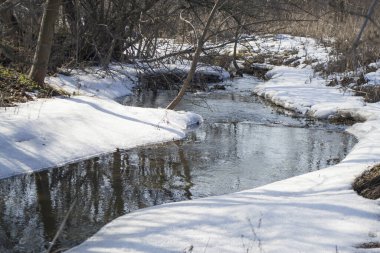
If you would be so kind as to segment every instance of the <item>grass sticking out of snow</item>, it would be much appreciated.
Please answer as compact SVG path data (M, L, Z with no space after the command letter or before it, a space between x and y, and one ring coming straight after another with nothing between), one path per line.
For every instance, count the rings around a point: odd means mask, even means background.
M377 165L372 168L366 171L355 180L353 184L353 189L360 195L366 198L372 199L376 199L380 198L380 165Z

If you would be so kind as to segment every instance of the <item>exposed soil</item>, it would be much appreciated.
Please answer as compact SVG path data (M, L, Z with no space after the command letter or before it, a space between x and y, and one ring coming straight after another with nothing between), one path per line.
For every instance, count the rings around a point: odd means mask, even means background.
M366 198L371 199L376 199L380 198L380 164L366 171L360 176L356 179L352 185L354 190L360 195Z
M13 106L17 103L23 103L32 100L37 97L37 98L50 97L53 95L59 94L56 91L50 88L42 87L37 84L29 79L23 74L11 69L0 66L0 107L4 107Z

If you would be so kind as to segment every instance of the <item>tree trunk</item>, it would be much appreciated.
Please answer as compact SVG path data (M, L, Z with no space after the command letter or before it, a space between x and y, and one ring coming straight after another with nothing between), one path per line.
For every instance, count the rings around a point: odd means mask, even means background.
M56 21L59 14L59 7L61 3L61 0L46 0L46 5L45 9L41 23L39 35L36 49L35 53L32 67L29 74L29 78L41 85L43 85L45 76L47 71L48 65L54 34L54 26Z
M238 27L235 32L235 37L233 53L233 64L236 70L236 74L240 74L241 72L240 68L237 62L237 47L239 40L239 36L241 28L241 24L239 22Z
M375 9L375 7L378 2L378 0L373 0L367 12L367 15L365 16L365 20L353 44L353 48L354 50L359 46L360 40L365 29L368 23L368 22L371 18Z
M192 60L191 67L187 76L183 83L182 87L177 95L173 100L166 108L167 109L174 109L178 104L180 102L186 91L189 87L192 79L196 70L197 64L204 45L209 28L213 19L223 0L216 0L212 10L211 11L207 20L207 22L202 34L202 36L198 39L196 51L195 52Z

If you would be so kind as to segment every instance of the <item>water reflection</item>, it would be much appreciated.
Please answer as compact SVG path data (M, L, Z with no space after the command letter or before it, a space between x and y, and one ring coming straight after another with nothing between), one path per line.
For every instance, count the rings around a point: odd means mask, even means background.
M171 160L166 161L162 158L154 155L150 157L141 149L129 152L116 152L111 155L99 157L53 170L1 180L0 188L1 192L0 213L1 224L0 235L0 252L41 252L47 249L72 202L77 199L76 204L59 239L55 249L69 247L77 244L96 232L100 227L115 218L130 211L170 201L176 201L190 198L189 183L179 184L182 179L189 182L189 166L178 166L184 154L177 153L179 161L175 162Z

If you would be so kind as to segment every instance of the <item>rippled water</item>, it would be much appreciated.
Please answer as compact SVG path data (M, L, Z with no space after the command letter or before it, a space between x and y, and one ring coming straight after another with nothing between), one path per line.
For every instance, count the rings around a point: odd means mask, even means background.
M226 91L188 95L178 109L195 111L204 117L205 123L198 129L189 133L185 140L156 145L147 146L100 156L73 164L47 171L0 180L0 252L40 252L47 249L65 216L73 203L73 209L57 242L55 250L74 246L93 234L105 224L119 216L137 209L169 202L223 194L251 188L312 171L339 162L349 151L356 142L353 137L343 132L344 126L331 125L326 123L310 121L270 107L258 98L245 91L257 83L254 79L244 79L236 80ZM147 92L123 99L126 104L150 107L165 106L175 94L168 92ZM236 90L236 84L241 87Z

